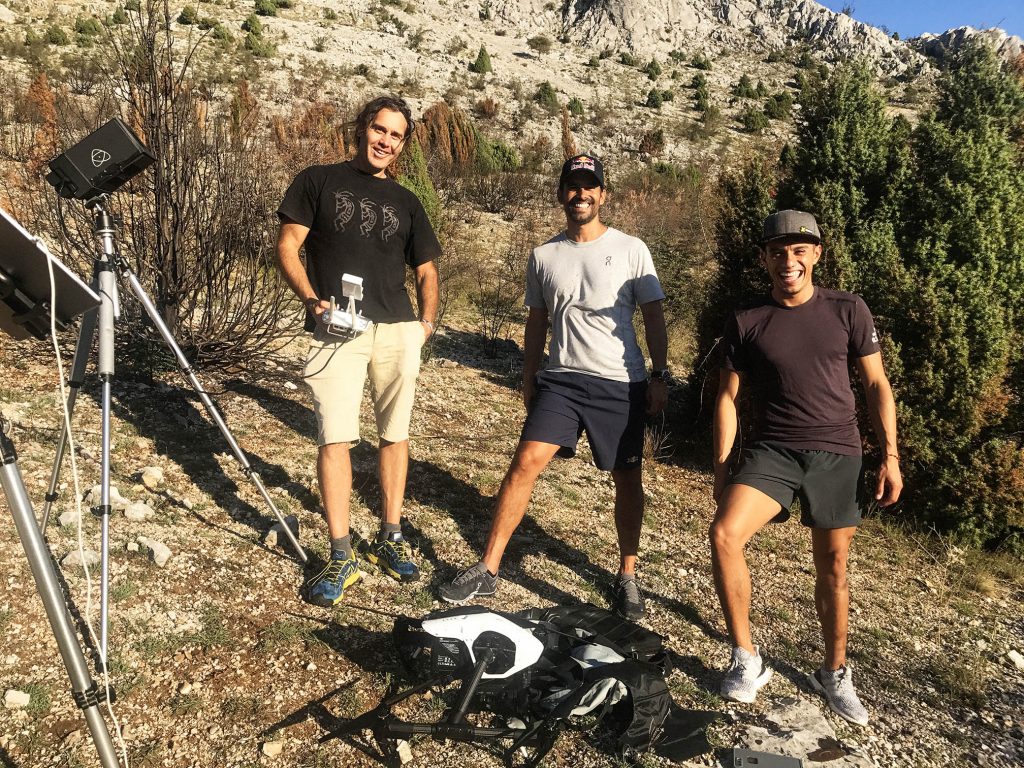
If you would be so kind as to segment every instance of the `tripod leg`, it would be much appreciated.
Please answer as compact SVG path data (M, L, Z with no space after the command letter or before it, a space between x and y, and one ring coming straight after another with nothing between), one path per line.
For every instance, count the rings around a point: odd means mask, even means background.
M69 416L73 415L75 404L80 387L83 383L97 320L97 309L91 309L84 314L81 323L69 383L69 390L67 402L67 409ZM68 444L67 426L62 421L61 435L52 469L50 481L44 500L43 514L40 528L44 536L53 504L58 498L57 486L59 482L62 464ZM96 290L97 285L94 279L92 286Z
M72 627L42 535L37 525L18 467L13 444L7 436L0 431L0 484L3 488L39 594L42 600L61 655L71 681L73 697L83 712L103 768L118 768L119 763L113 742L99 708L96 685L91 679L86 661Z
M287 537L303 563L308 561L307 555L274 503L257 472L253 470L245 454L239 446L215 404L203 387L159 313L136 276L132 271L122 264L120 268L122 276L126 278L132 291L143 306L146 312L175 356L180 369L200 398L210 417L215 422L231 449L243 472L257 488L267 505L280 523Z

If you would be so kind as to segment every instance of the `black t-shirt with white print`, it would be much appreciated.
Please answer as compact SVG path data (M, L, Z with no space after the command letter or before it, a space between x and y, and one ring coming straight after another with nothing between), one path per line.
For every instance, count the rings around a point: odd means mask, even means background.
M744 375L744 383L751 387L755 416L755 440L779 442L795 449L822 450L845 455L861 455L862 448L849 372L849 362L880 351L870 310L858 295L816 287L811 300L797 306L787 307L768 298L750 307L736 311L727 321L724 339L724 367Z
M390 178L382 178L358 171L348 161L338 164L313 166L300 172L289 187L277 212L279 217L310 228L305 243L307 274L318 297L326 301L332 295L342 306L342 274L363 277L363 300L358 303L358 309L375 324L416 320L405 282L407 266L413 268L439 258L440 246L420 201L414 194ZM306 329L313 330L312 317L307 317Z

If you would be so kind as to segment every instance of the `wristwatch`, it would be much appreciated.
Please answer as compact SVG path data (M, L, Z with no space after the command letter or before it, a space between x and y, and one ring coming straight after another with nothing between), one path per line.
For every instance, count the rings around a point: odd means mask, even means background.
M653 369L650 373L650 378L652 381L656 380L667 381L670 377L670 371L667 367L663 369Z

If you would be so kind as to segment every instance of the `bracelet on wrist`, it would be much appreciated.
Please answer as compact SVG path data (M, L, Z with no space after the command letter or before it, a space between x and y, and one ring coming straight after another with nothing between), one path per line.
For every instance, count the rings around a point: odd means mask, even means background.
M429 320L425 319L420 319L419 322L423 324L427 325L432 334L435 330L435 325Z
M889 457L897 459L898 461L900 460L900 456L898 454L894 453L887 453L885 454L887 458Z

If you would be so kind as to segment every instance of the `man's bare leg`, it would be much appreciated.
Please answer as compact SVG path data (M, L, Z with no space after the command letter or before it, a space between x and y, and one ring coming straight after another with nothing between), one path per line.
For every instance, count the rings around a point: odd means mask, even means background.
M349 535L349 516L352 485L352 470L350 454L350 445L346 443L332 443L320 447L317 462L317 471L322 503L326 514L330 537L335 540Z
M521 441L500 488L486 548L482 560L490 573L496 574L509 540L521 521L528 506L537 477L555 455L560 446L536 441Z
M644 504L641 467L624 470L612 470L612 476L615 486L615 497L614 516L620 552L620 574L635 575L636 563L643 518Z
M754 654L750 627L751 581L743 550L751 537L780 511L780 504L756 488L740 484L733 484L726 487L719 502L718 509L710 530L712 566L715 584L732 644Z
M816 572L815 603L821 625L825 649L824 665L827 669L836 670L845 664L847 647L849 598L847 575L847 562L850 543L856 531L856 526L836 529L812 529L812 547Z
M400 522L406 485L409 456L409 439L397 442L391 442L381 439L379 443L378 460L379 479L382 499L382 518L384 522L396 524Z

